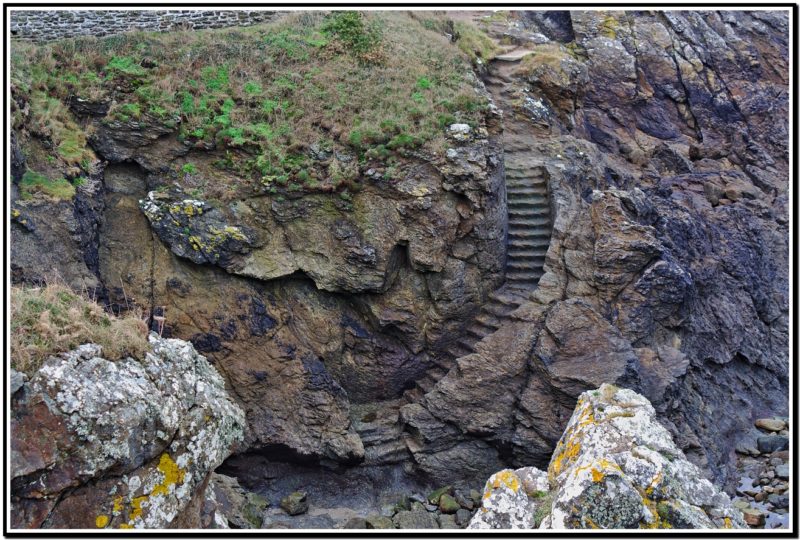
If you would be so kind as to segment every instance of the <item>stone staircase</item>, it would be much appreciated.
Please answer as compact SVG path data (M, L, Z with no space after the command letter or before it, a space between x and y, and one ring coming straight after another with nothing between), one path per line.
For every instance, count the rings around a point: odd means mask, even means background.
M365 450L364 464L369 465L381 465L404 462L409 456L409 451L403 437L402 427L399 421L399 408L408 403L406 398L362 404L352 404L350 412L352 425L362 440Z
M503 140L508 216L506 283L491 294L463 333L451 346L446 353L434 359L434 365L406 391L400 399L367 406L354 405L351 416L356 430L364 441L367 464L400 463L409 455L399 420L399 408L406 404L420 402L449 371L455 364L456 359L474 353L477 343L500 328L505 318L528 298L543 274L543 268L550 241L552 228L546 169L542 168L540 158L531 152L532 125L524 116L515 113L511 100L519 98L512 85L513 73L518 63L529 51L511 48L491 62L485 83L495 102L504 112L504 129Z

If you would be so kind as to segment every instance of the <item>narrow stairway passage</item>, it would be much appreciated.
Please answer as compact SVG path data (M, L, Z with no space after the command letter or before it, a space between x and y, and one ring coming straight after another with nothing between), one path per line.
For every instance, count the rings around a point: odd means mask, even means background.
M544 265L552 234L552 225L547 174L542 164L543 160L531 143L536 134L532 122L514 107L513 101L520 97L515 94L514 73L520 61L530 51L510 50L490 63L485 83L495 103L503 112L503 143L508 222L506 281L500 288L492 293L461 335L446 352L434 357L434 365L405 392L401 399L386 401L366 412L360 407L355 407L352 416L355 427L365 445L366 461L371 464L399 463L407 459L406 437L399 422L400 407L410 403L419 403L454 366L458 358L474 353L476 344L499 329L506 318L525 301L535 289L544 272Z

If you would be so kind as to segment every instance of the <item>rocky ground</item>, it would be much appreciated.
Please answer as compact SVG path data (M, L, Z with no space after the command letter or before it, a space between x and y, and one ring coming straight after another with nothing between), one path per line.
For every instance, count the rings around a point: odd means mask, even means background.
M789 499L790 491L789 433L790 425L789 419L785 417L773 417L756 420L754 429L736 446L737 458L737 470L740 474L733 504L743 512L746 521L750 527L762 529L788 528L790 521Z

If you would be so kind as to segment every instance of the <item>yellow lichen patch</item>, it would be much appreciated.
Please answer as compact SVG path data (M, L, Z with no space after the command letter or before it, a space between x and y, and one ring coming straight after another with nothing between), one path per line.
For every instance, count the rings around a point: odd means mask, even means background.
M723 528L727 529L731 529L732 527L732 522L730 518L729 517L725 517L724 519Z
M580 452L581 444L570 441L563 446L564 447L560 453L553 457L549 470L551 480L560 475L562 471L566 469L569 464L575 459Z
M644 504L649 510L653 518L653 522L647 522L641 519L639 526L640 529L671 529L672 527L662 516L658 511L658 503L647 496L639 489L638 489Z
M157 468L164 476L163 481L155 486L150 495L168 494L170 486L182 483L186 472L178 466L167 453L163 453Z
M511 471L502 471L494 474L494 480L492 484L492 489L497 489L504 485L516 493L519 489L520 485L519 479L515 473Z
M621 468L616 463L605 458L601 458L601 459L580 467L577 467L574 471L574 476L578 476L582 472L588 469L591 469L590 474L591 472L592 481L596 483L603 480L610 470L621 472Z
M96 517L95 523L97 528L104 528L109 524L110 520L109 516L105 515L100 515Z
M146 501L149 497L148 495L144 495L139 497L134 498L131 502L131 506L132 508L129 514L129 522L135 521L135 520L143 515L142 503Z
M168 495L170 490L170 486L184 482L185 471L178 466L167 453L161 455L157 469L163 476L162 481L154 486L151 492L131 499L127 527L121 526L121 528L131 528L134 522L143 516L144 509L147 505L146 501L153 495ZM114 512L117 513L123 510L123 497L120 496L114 499Z
M119 529L132 529L133 527L133 526L127 523L122 523L121 525L120 523Z
M12 209L11 214L12 218L18 218L20 215L20 211L16 209Z
M600 482L604 479L605 475L602 471L595 468L593 468L591 472L592 477L592 481L595 483L599 483Z
M201 246L201 240L199 237L192 235L193 236L189 236L188 240L191 246L195 251L199 251Z

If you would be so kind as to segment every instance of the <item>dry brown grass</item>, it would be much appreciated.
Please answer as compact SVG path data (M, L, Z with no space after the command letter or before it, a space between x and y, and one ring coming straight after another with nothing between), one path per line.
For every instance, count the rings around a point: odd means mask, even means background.
M11 291L11 367L31 375L37 371L45 359L52 355L70 350L82 344L93 343L102 346L104 358L115 360L129 356L141 358L149 346L147 340L147 326L138 313L131 311L120 318L108 313L97 303L76 293L64 285L56 282L40 287L24 287L12 286Z

